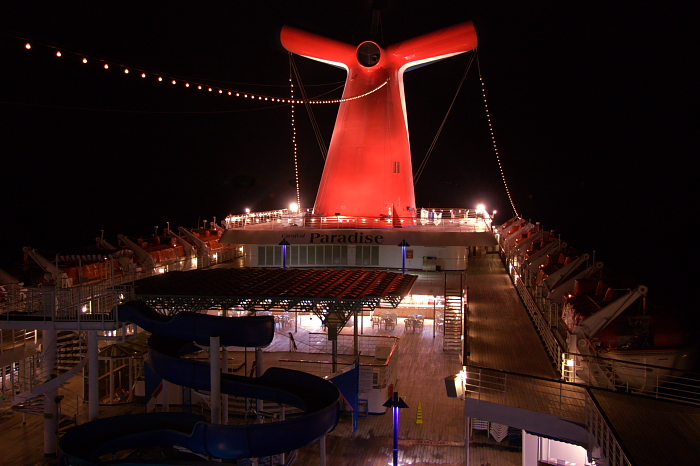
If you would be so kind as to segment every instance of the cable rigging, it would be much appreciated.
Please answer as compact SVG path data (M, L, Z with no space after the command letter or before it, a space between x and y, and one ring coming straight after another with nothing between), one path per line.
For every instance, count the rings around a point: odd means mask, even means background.
M505 175L502 162L496 141L493 127L490 115L486 96L484 79L481 73L480 65L478 57L478 50L474 48L474 52L471 56L464 74L446 114L428 150L414 176L414 186L418 182L420 177L423 172L433 150L447 120L474 60L476 60L478 73L480 82L486 117L492 142L493 149L496 157L500 175L510 204L516 217L520 215L515 205Z
M474 52L471 56L456 92L444 118L427 152L414 176L414 185L416 185L430 157L438 139L443 129L447 119L453 107L455 102L473 62L474 60L475 54Z
M326 160L328 150L323 139L321 132L316 120L312 109L309 103L305 89L301 80L300 74L297 67L292 54L289 53L290 66L298 84L302 97L302 102L305 103L306 107L319 148L324 161Z

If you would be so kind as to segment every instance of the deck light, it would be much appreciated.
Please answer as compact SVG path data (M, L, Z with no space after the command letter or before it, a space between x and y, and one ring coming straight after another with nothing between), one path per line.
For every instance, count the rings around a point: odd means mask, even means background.
M398 392L394 392L392 397L389 398L383 405L383 406L392 408L393 426L393 466L398 466L399 435L400 417L400 409L408 408L408 406L403 399L398 396Z

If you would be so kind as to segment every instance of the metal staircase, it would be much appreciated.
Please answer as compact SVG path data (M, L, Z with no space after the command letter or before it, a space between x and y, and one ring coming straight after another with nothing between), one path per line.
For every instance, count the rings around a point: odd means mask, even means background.
M50 390L57 388L69 380L83 368L87 360L86 356L87 348L84 332L66 331L59 331L56 335L56 357L55 364L48 366L42 363L46 355L46 347L44 353L37 357L25 358L17 363L21 366L12 399L13 409L20 411L24 405L28 414L41 414L32 412L30 400L40 396L43 400L43 394ZM25 402L30 404L25 406Z
M451 274L447 273L445 276L445 292L444 315L444 332L443 351L453 353L461 353L463 349L463 322L464 318L463 307L464 303L463 294L463 273Z
M82 406L85 400L79 395L64 389L57 398L59 408L58 425L59 434L80 423L86 412ZM11 410L31 415L44 416L45 412L44 407L46 396L42 394L29 399L21 403L13 405Z

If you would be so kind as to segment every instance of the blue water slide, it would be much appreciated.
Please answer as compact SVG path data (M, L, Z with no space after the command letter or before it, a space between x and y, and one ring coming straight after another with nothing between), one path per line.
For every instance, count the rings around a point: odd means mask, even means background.
M340 394L337 388L327 380L302 372L279 368L270 368L260 377L256 378L226 374L221 375L221 393L258 399L293 406L303 411L302 415L283 421L264 424L238 425L219 425L207 423L203 416L189 413L156 413L121 416L93 421L71 429L61 439L61 448L67 465L99 465L101 455L122 450L155 445L176 445L213 458L234 459L269 456L291 451L312 443L336 427L339 415ZM169 317L156 312L142 302L132 302L118 307L119 320L132 322L153 333L149 341L150 361L157 375L172 383L200 390L210 390L210 369L207 363L181 357L201 349L194 344L208 345L210 336L219 336L222 346L267 346L274 336L274 319L268 316L228 318L185 312ZM112 462L108 464L132 464Z

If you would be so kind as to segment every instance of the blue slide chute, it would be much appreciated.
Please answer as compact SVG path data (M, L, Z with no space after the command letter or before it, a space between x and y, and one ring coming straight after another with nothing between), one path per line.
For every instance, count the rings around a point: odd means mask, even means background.
M327 380L303 372L273 367L257 378L225 374L221 374L221 393L258 399L293 406L303 411L303 415L283 421L264 424L238 425L218 425L208 423L203 416L189 413L156 413L121 416L93 421L74 428L67 432L61 440L61 449L71 465L102 465L99 456L116 451L154 445L176 445L213 458L236 459L268 456L288 452L310 444L335 428L339 419L340 394L337 388ZM157 375L172 383L200 390L210 390L210 369L207 363L181 357L200 349L197 345L208 345L210 336L218 336L222 346L267 346L274 338L274 319L269 316L228 318L185 312L169 317L158 313L142 302L132 302L118 307L119 320L132 322L153 333L149 341L150 361ZM110 461L109 464L130 464Z

